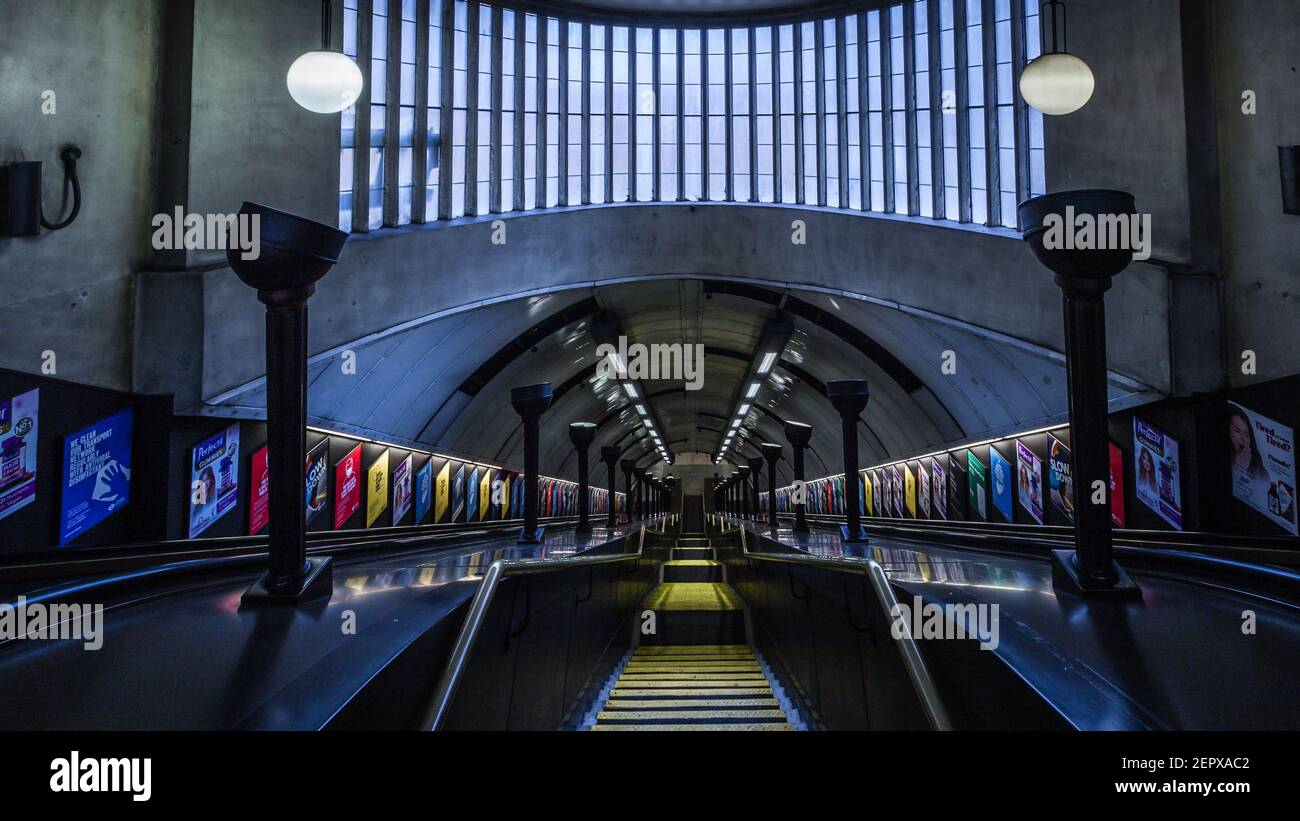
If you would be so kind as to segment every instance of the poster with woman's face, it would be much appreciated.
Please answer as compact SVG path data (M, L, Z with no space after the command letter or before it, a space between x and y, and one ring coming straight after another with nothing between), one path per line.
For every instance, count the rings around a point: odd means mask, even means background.
M1134 416L1134 438L1135 492L1138 499L1176 529L1182 530L1179 447L1177 442L1154 426Z
M1229 403L1227 429L1234 496L1292 534L1298 536L1295 496L1295 441L1292 429L1235 403Z

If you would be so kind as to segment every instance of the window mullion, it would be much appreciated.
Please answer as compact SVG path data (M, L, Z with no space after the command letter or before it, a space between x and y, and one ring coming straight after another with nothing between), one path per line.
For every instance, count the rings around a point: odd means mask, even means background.
M475 216L478 212L477 194L478 184L478 107L479 27L480 13L478 0L469 0L467 5L466 48L466 122L464 216Z
M488 209L490 213L500 213L502 209L502 147L501 134L503 126L503 43L503 11L501 7L493 5L491 16L491 39L490 70L491 86L490 90L489 181L489 198Z
M441 36L440 121L438 211L438 220L450 219L452 198L452 174L454 102L455 0L442 0L440 38Z
M758 202L758 138L757 105L757 29L749 28L747 32L748 42L748 108L749 130L749 202Z
M725 120L724 125L725 171L724 200L734 201L734 186L733 182L734 166L733 146L734 142L733 111L733 64L732 30L724 28L724 104Z
M527 16L523 10L516 10L514 17L515 22L514 43L514 102L512 166L513 170L512 205L514 211L524 210L526 185L525 173L526 139L525 135L526 109L526 22Z
M629 26L628 33L628 99L627 105L629 121L628 146L628 202L637 202L637 172L638 118L639 102L637 84L637 28Z
M685 28L677 31L676 72L675 91L676 95L677 173L676 199L683 202L686 198L686 176L685 172L686 158L685 144L686 140L685 79L685 57L687 46L687 32Z
M1025 99L1013 89L1015 152L1017 188L1015 201L1020 202L1029 197L1031 189L1029 151L1029 114ZM1020 77L1024 70L1027 60L1027 44L1025 0L1011 0L1010 8L1011 14L1012 79Z
M591 203L591 124L590 120L591 102L591 66L590 62L591 50L590 23L584 22L582 26L581 57L581 69L582 73L581 88L582 111L581 116L581 155L582 159L580 188L582 205Z
M795 148L795 203L805 204L805 169L803 112L803 67L802 26L797 23L792 26L793 73L795 116L794 136Z
M365 232L369 230L370 169L371 137L371 84L373 41L373 11L372 0L358 0L357 19L357 61L363 77L363 89L355 104L354 139L352 232Z
M604 203L612 203L614 199L614 80L613 66L615 58L614 27L606 25L605 30L605 84L604 91L605 97L604 138Z
M558 95L557 164L558 206L565 206L569 204L568 165L568 135L569 32L568 22L562 19L558 23L559 38L558 43Z
M549 82L548 73L549 27L547 17L539 14L537 18L537 88L536 93L537 107L535 153L536 161L535 208L547 208L549 179L548 168L548 152Z
M859 136L861 204L861 211L871 211L871 193L872 181L870 151L870 87L868 54L869 40L867 15L863 13L858 15L858 41L857 58L858 62Z
M412 223L423 223L427 221L426 200L428 170L427 165L428 131L429 127L428 116L430 51L429 0L423 0L416 3L415 106L414 114L411 219Z
M919 204L920 194L918 145L916 121L915 9L914 4L910 3L903 6L903 22L904 90L907 173L907 190L908 194L907 215L916 216L920 213Z
M1001 226L999 133L996 33L996 5L994 0L984 0L982 4L983 65L984 79L984 110L986 177L986 192L988 200L987 226Z
M815 124L817 181L816 204L823 207L827 204L826 120L825 87L825 43L823 22L819 20L814 23L814 78Z
M835 29L836 33L837 109L837 145L839 208L849 208L849 181L848 110L846 25L844 16L836 17Z
M385 112L383 217L381 223L386 227L395 227L399 221L400 126L401 88L402 0L387 0L387 25L386 81L387 95Z
M780 204L783 196L782 173L782 141L781 74L780 69L781 55L779 26L773 25L770 30L771 43L770 50L772 73L771 81L772 85L773 143L773 201Z
M966 10L966 0L958 0L954 4L954 54L956 85L956 124L959 221L967 224L972 221L971 204L972 190L971 171L969 68Z
M651 146L652 150L651 177L651 201L660 201L662 190L660 177L662 168L661 157L660 107L659 100L661 88L661 52L660 29L657 27L652 30L651 95Z
M946 200L945 151L943 97L942 24L938 0L930 0L927 9L927 24L929 67L929 97L931 158L932 216L936 219L943 219L947 217Z
M896 210L895 181L895 157L894 148L892 27L890 10L885 8L879 11L880 46L881 105L883 178L884 212L893 214Z
M710 173L710 118L709 97L710 91L709 60L710 56L708 30L702 28L700 43L701 59L700 74L701 96L701 168L702 180L701 199L708 202L711 198Z

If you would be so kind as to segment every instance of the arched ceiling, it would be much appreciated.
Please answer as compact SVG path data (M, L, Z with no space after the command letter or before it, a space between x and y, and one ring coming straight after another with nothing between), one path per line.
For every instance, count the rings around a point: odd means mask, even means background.
M881 3L868 0L849 2L842 0L518 0L517 5L541 13L556 14L569 19L634 20L641 24L681 24L762 22L778 20L811 19L837 10L878 7Z
M793 333L718 472L730 473L730 463L756 457L758 441L787 443L781 426L786 419L811 424L814 429L806 467L809 478L841 471L839 420L824 393L825 381L866 377L873 395L858 424L863 466L961 441L1035 427L1063 419L1066 411L1064 359L1015 338L876 303L806 290L781 291L748 284L702 279L659 279L593 288L582 288L477 307L356 345L354 373L345 355L312 363L307 407L314 425L507 465L522 465L522 429L509 401L511 387L551 381L556 398L541 422L541 470L548 474L576 478L576 464L566 428L574 420L598 423L597 439L591 450L593 483L607 483L599 448L616 444L643 467L664 467L621 386L598 375L593 320L613 324L631 343L703 345L702 381L698 390L688 390L684 376L642 380L641 390L660 423L663 439L673 453L714 455L731 420L765 326L779 316L793 323ZM266 400L260 389L238 397L239 405L256 413ZM1137 401L1128 386L1112 381L1112 403ZM778 468L782 482L792 478L787 460Z

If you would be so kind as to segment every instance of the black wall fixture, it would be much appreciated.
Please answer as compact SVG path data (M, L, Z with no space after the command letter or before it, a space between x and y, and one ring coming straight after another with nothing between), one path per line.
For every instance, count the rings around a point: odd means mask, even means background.
M1300 215L1300 144L1291 146L1279 146L1279 164L1282 188L1283 207L1284 213L1291 215Z
M82 200L81 189L77 173L77 162L82 156L81 149L74 145L66 145L60 155L65 167L65 188L70 182L74 201L68 218L53 224L43 216L42 199L42 162L36 161L17 162L7 165L0 165L0 238L39 237L41 227L54 231L69 227L79 214Z

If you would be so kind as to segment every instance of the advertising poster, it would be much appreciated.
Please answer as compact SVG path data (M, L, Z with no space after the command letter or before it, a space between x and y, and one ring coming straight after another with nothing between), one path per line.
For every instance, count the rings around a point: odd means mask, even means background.
M499 518L503 520L510 519L513 511L513 501L514 487L517 482L517 478L512 474L503 472L501 476L502 485L501 492L501 509Z
M491 519L491 499L492 483L494 472L489 469L484 469L480 476L478 492L479 496L479 520L484 521Z
M1054 507L1064 515L1070 523L1074 523L1074 490L1070 449L1054 436L1049 436L1049 477L1050 499Z
M448 521L451 497L451 477L452 463L448 461L441 466L436 478L434 492L434 510L433 523L441 523Z
M131 469L133 410L128 408L67 437L64 442L61 494L60 546L66 545L129 503Z
M917 511L917 504L916 499L917 489L917 485L915 476L910 465L904 464L902 468L904 480L905 503L908 516L915 518Z
M36 491L39 388L0 402L0 520L35 501Z
M879 515L887 517L891 516L892 496L888 470L877 470L875 473L875 482L878 489L877 497L876 501L880 511Z
M467 479L467 466L459 463L454 470L451 487L451 522L465 522L466 502L466 495L465 490Z
M1115 526L1121 528L1125 527L1125 503L1123 457L1121 449L1113 443L1109 443L1110 471L1110 486L1111 520Z
M988 517L986 505L988 480L987 471L983 463L973 451L968 451L967 459L968 475L968 501L970 513L978 521L987 521Z
M505 513L509 509L508 494L509 487L507 474L503 472L498 472L492 481L491 516L494 520L501 520L506 518Z
M892 495L894 506L894 515L900 518L903 518L903 482L902 475L897 464L891 468L891 475Z
M946 474L944 464L946 457L942 456L932 460L932 481L934 516L938 519L947 519L947 491Z
M305 473L305 521L309 524L326 508L329 500L328 475L329 440L327 436L310 450L306 458Z
M342 460L335 465L335 501L334 530L341 529L359 508L361 501L361 472L362 446L358 443L353 450Z
M480 469L476 466L468 471L463 492L464 496L466 522L477 522L479 518L478 509L480 487Z
M384 451L365 473L365 526L369 527L380 518L380 514L389 509L389 451Z
M1018 496L1020 504L1033 518L1039 524L1043 524L1043 486L1042 461L1024 444L1017 440L1016 445L1017 450Z
M238 492L239 446L240 432L239 425L235 424L195 446L192 451L191 468L189 538L195 538L236 505Z
M931 496L930 470L925 462L923 461L918 464L918 476L920 491L919 490L918 507L922 518L926 519L930 518Z
M994 448L990 446L990 481L994 505L1000 511L1007 522L1014 522L1014 517L1012 507L1012 471L1010 463Z
M269 522L269 467L267 459L269 451L268 446L264 446L251 457L250 478L249 535L258 535Z
M414 505L415 509L414 524L419 525L423 523L432 505L433 484L432 459L426 460L415 476L414 483Z
M1135 416L1133 421L1134 429L1134 457L1137 498L1177 530L1182 530L1179 446L1176 441L1155 427Z
M412 476L413 455L408 455L395 469L393 475L393 525L397 527L412 505L413 475Z
M872 479L869 472L862 473L863 483L863 500L866 511L866 515L875 516L875 507L873 495L874 491Z
M967 493L966 474L968 461L959 457L955 454L949 454L947 470L948 500L948 515L952 520L963 521L967 519L968 502Z
M1292 534L1298 535L1295 497L1296 474L1295 463L1295 442L1293 429L1235 403L1230 403L1227 434L1231 457L1233 492L1234 496Z

